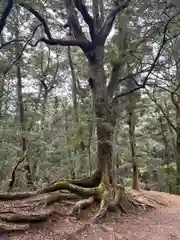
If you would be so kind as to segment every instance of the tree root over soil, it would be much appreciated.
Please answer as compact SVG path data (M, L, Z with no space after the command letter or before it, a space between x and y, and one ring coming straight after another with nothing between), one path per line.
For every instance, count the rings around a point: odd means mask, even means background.
M93 223L97 223L99 219L103 218L108 211L115 211L118 207L124 213L126 213L126 204L130 203L137 207L141 206L144 208L154 208L163 203L163 201L157 200L151 196L146 196L145 192L138 192L126 189L121 185L117 185L113 188L106 179L104 175L99 183L99 185L96 180L93 187L93 179L86 179L83 186L83 180L59 180L39 190L33 192L19 193L0 193L0 233L18 230L25 230L29 227L31 223L48 219L56 210L52 204L63 200L76 200L82 198L76 202L70 214L73 215L79 216L82 209L86 208L94 202L99 202L100 206L99 210L93 219ZM12 223L17 224L12 227ZM7 224L11 224L9 228ZM2 210L1 203L4 209Z

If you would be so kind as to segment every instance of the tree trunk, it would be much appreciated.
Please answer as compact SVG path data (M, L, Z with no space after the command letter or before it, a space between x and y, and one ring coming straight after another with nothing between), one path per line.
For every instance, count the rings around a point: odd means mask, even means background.
M132 167L133 171L132 188L138 190L139 190L138 169L136 157L136 141L135 136L136 118L137 118L135 110L136 110L136 103L140 100L140 96L141 96L139 91L133 93L128 95L128 104L127 109L128 117L129 133L129 137L131 152ZM136 86L134 81L130 79L128 79L126 83L126 86L128 90L131 90L135 88Z
M19 57L19 56L21 52L21 47L19 42L16 42L15 47L15 53L17 61L16 62L16 67L17 85L17 108L19 112L20 118L21 136L21 137L22 157L24 162L24 168L26 172L27 187L28 186L33 186L33 184L31 178L31 172L28 157L28 145L26 137L24 136L26 129L25 116L23 99L22 88L22 79L21 68L20 63L21 65L21 60ZM18 20L17 18L15 29L15 36L17 40L19 37L19 25ZM19 12L19 9L16 11Z
M180 194L180 90L178 87L177 90L176 95L177 97L175 101L176 113L176 180L177 194ZM179 86L180 80L179 60L179 55L174 54L174 58L176 63L176 76L177 86ZM178 53L178 51L175 52Z
M43 101L42 100L41 111L42 116L41 119L41 126L40 133L42 140L44 137L45 121L46 115L46 107L48 99L48 91L47 87L44 86Z
M176 149L177 153L176 158L176 162L177 174L176 178L177 184L177 194L180 194L180 113L177 109L176 116L176 125L177 123L176 130L176 135L177 133L176 140ZM180 100L179 102L179 107L180 105Z
M159 119L161 132L163 145L164 145L164 153L163 166L164 164L167 165L167 172L166 170L167 175L166 182L167 180L168 190L170 194L172 192L171 188L170 179L170 170L169 163L170 165L168 150L168 142L166 136L166 129L164 125L162 116L160 116Z
M112 170L112 152L113 148L112 143L113 132L112 115L110 107L108 100L107 92L105 75L103 65L101 61L100 61L90 66L93 74L92 81L93 102L94 102L96 116L97 138L98 143L97 146L97 155L98 159L97 166L100 171L102 175L106 175L108 180L108 181L112 182L113 181Z
M77 175L77 176L81 174L82 173L83 165L84 167L85 147L84 142L82 138L83 134L83 130L79 123L79 113L78 108L77 91L77 86L76 82L77 82L76 78L75 71L71 54L71 49L69 45L68 50L68 58L71 72L72 86L72 97L73 101L74 119L76 127L78 127L78 138L79 136L81 140L75 147L75 151L74 149L75 155L77 150L78 150L79 154L79 160L77 164L76 175L74 171L74 176Z
M129 124L129 137L131 150L131 154L133 173L132 185L132 189L139 190L139 186L138 173L138 169L136 161L136 150L135 133L135 118L136 118L135 114L134 109L128 112L129 116L128 122Z
M63 104L65 116L65 124L66 138L66 142L68 155L70 163L70 173L71 179L75 179L75 161L72 159L72 155L71 150L69 145L70 143L69 138L69 134L68 115L67 111L64 105Z
M89 129L88 144L87 143L88 154L89 170L89 174L91 177L92 171L92 167L91 152L91 146L93 134L93 124L92 113L88 120L88 124L89 128L87 129Z

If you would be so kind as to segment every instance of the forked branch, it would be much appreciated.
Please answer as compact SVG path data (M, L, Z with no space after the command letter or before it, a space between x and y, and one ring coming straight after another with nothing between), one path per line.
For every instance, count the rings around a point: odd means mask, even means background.
M23 2L21 2L18 4L33 14L42 24L45 32L49 40L53 39L52 38L52 36L49 28L44 18L34 9L29 5Z
M92 39L93 40L95 36L94 21L92 17L89 13L87 8L83 2L82 0L74 0L75 4L75 5L77 9L81 14L82 15L84 20L88 26L89 27L89 31Z
M85 42L89 42L88 41L83 31L82 32L82 28L79 22L77 14L75 8L77 7L72 3L75 1L70 0L66 0L65 3L67 14L68 21L68 25L69 25L75 38L75 39L80 40Z
M106 40L111 30L117 14L122 11L126 8L127 8L131 1L132 0L126 0L126 2L124 2L124 3L114 7L108 15L105 20L101 29L98 34L98 35L101 39L101 40L103 44Z
M72 25L74 31L73 31L76 36L76 39L57 39L53 38L50 30L48 25L46 21L41 14L34 9L28 4L23 2L21 2L18 4L33 14L41 23L44 29L45 35L46 33L47 38L43 37L41 38L33 44L30 45L34 47L37 46L39 42L43 42L49 45L53 45L70 46L78 46L82 48L83 48L87 47L88 43L87 39L85 38L84 34L81 29L78 21L77 16L73 15L75 14L74 11L73 7L70 5L68 5L69 13L69 20L71 21Z

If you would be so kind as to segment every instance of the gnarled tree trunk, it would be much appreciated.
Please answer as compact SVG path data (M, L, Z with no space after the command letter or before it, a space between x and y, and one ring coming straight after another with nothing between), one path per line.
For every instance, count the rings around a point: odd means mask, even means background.
M113 129L112 124L110 120L111 118L111 114L108 96L107 94L106 81L103 65L103 54L101 53L103 49L101 48L96 50L97 58L96 62L91 64L92 79L92 85L93 99L96 116L97 138L98 143L97 150L97 157L98 157L97 161L97 166L99 170L100 170L102 175L105 174L109 182L110 181L111 182L113 177L112 174L112 145Z

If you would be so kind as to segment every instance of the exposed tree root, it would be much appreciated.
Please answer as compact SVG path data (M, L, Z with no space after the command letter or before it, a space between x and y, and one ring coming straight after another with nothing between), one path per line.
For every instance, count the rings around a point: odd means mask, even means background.
M12 213L0 215L0 219L4 221L11 222L37 222L46 220L54 211L55 210L48 210L50 211L39 212L39 213L37 212L32 214L31 212L31 214L27 213Z
M80 187L89 188L96 187L100 184L101 180L101 174L99 170L97 168L92 174L92 175L93 176L84 178L76 179L66 179L62 181L65 181L69 183L73 184ZM51 186L57 183L57 182L61 182L62 180L62 179L54 181L47 186Z
M42 195L41 199L39 201L39 205L42 205L47 206L52 204L56 202L58 202L64 200L77 200L79 198L78 195L73 194L69 193L62 193L59 191L54 191L56 192L52 192L46 195ZM33 202L37 202L37 200L33 200Z
M87 199L83 199L77 202L73 208L72 211L71 215L77 214L75 215L79 216L80 212L83 208L85 208L90 205L94 202L94 197L92 196Z
M108 209L109 203L109 193L107 189L105 190L104 191L102 197L101 204L100 202L100 207L98 212L95 216L93 220L94 223L96 223L106 215Z
M19 232L20 231L25 231L29 228L29 224L19 224L5 223L1 222L0 225L0 235L7 233L9 233L17 231Z
M0 212L0 219L5 222L20 223L18 222L28 223L46 220L48 218L53 214L56 210L49 209L49 205L59 201L71 199L76 200L80 197L83 198L76 203L73 208L72 213L79 216L81 210L89 206L94 202L100 202L100 206L99 210L93 219L95 223L105 216L108 211L117 210L115 209L120 208L123 213L127 213L126 212L127 201L137 207L150 208L148 207L154 208L158 205L162 203L161 199L155 199L157 198L147 194L144 192L137 192L133 190L126 190L122 185L118 185L113 188L106 180L106 176L103 176L101 181L98 186L88 187L83 187L73 184L68 181L64 180L59 180L48 186L44 188L34 192L18 193L4 193L0 194L0 200L18 200L24 199L21 204L21 201L13 202L13 206L17 203L18 207L13 207L11 211L11 201L8 202L9 211ZM21 206L25 206L25 211L21 211ZM42 205L42 208L39 206Z
M53 192L59 190L67 190L80 196L87 197L89 197L93 195L98 195L99 193L99 185L98 187L88 188L80 187L76 185L72 184L65 180L61 180L51 185L39 190L38 193L39 194L41 194Z
M6 192L8 193L0 193L0 200L6 201L7 200L19 200L24 199L30 197L36 196L37 194L37 192L20 192L12 193Z

